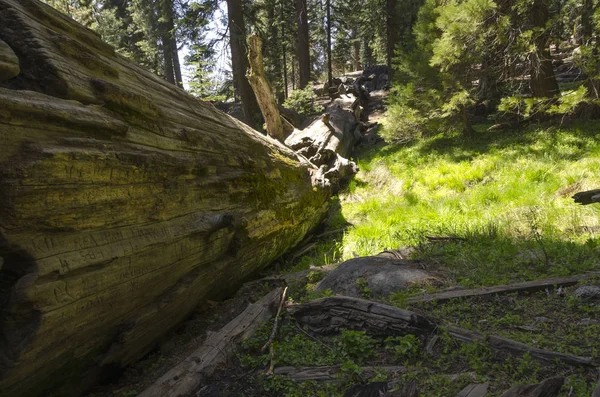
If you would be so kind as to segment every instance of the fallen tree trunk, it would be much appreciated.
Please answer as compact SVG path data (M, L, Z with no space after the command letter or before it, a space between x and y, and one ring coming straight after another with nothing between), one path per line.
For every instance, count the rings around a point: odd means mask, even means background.
M587 205L595 203L600 202L600 189L593 189L595 190L585 191L575 193L572 197L575 202L583 205Z
M289 307L288 310L296 319L300 323L307 326L311 331L322 334L336 333L343 329L362 330L374 335L417 334L427 334L432 333L436 325L426 318L410 311L379 303L362 299L342 296L335 297L324 298Z
M437 324L434 320L410 311L388 305L362 299L338 296L328 298L324 298L289 307L288 310L300 324L306 326L313 332L321 334L337 333L342 329L360 330L372 335L402 335L406 334L429 335L435 332L441 324ZM541 361L552 362L556 360L575 366L600 366L598 359L587 357L582 357L545 350L537 348L505 338L494 336L486 336L477 332L453 326L446 326L445 331L455 339L462 342L479 342L484 343L494 349L511 354L520 354L528 353L533 357Z
M212 375L217 367L231 358L238 343L254 334L258 328L274 314L274 310L282 293L282 288L277 288L255 303L251 305L242 313L224 327L219 332L212 335L204 342L202 346L169 371L139 395L141 397L161 397L165 396L174 397L184 396L194 391L208 377Z
M344 96L333 101L327 107L324 115L315 121L304 130L296 130L285 140L285 144L306 158L320 170L315 177L320 183L329 184L335 188L344 180L353 175L358 171L356 164L348 159L361 137L359 120L356 113L360 103L352 96Z
M248 127L119 56L94 33L36 0L0 0L0 40L8 46L0 45L0 223L0 387L4 395L35 396L52 389L60 396L78 395L95 382L104 369L130 364L149 352L158 340L179 324L202 300L230 294L248 276L299 243L320 221L327 210L330 189L313 183L311 177L317 170L290 149Z

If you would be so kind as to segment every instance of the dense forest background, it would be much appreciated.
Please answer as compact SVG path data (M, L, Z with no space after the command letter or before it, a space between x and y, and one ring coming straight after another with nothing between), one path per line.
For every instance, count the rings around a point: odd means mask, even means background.
M332 76L381 64L392 68L393 82L387 137L396 140L409 139L430 130L437 130L460 123L465 133L472 133L472 119L477 116L495 114L514 121L580 112L592 117L599 95L598 62L600 22L597 2L593 0L308 0L197 0L46 0L49 4L98 32L122 54L176 84L186 88L192 94L210 101L241 100L245 122L256 127L262 125L260 112L245 76L248 66L246 56L246 37L253 32L263 37L266 73L281 104L296 90L303 89L315 81L332 82ZM560 90L555 70L564 64L578 83Z

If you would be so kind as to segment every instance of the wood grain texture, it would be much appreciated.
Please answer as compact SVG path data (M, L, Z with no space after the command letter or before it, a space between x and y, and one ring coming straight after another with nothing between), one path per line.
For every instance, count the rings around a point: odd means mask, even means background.
M395 335L418 334L431 334L436 326L428 319L413 312L388 305L362 299L342 296L324 298L289 307L288 310L302 325L306 325L311 331L323 334L337 333L342 329L362 330L372 335Z
M280 143L265 136L124 59L94 33L36 0L0 0L0 38L19 59L20 74L0 83L0 263L0 389L8 395L31 396L54 388L60 396L76 395L94 383L104 368L130 364L149 352L159 339L179 324L202 299L221 297L233 291L248 276L299 243L327 212L329 188L313 184L313 166Z
M142 397L161 397L165 396L174 397L184 396L198 388L207 377L211 376L217 367L231 358L238 343L254 334L259 327L273 315L278 301L281 297L282 289L277 288L255 303L251 305L243 312L219 331L211 336L195 351L161 377L152 385L138 395Z

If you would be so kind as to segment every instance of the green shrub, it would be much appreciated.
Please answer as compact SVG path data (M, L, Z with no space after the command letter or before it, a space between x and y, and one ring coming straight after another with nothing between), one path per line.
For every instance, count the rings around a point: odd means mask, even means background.
M283 104L284 107L291 109L295 111L304 116L321 113L323 109L321 106L316 103L317 95L313 92L312 87L307 87L301 90L300 89L292 91L287 99Z
M358 361L362 361L368 359L373 355L376 343L374 339L369 336L363 331L342 330L339 340L339 344L344 353L348 355L349 357Z

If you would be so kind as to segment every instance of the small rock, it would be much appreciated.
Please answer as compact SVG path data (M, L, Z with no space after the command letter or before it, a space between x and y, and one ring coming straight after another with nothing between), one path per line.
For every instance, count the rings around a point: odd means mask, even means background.
M581 299L586 300L593 300L600 299L600 286L591 285L589 286L581 286L576 289L574 293L574 296Z
M539 317L535 317L534 320L535 323L544 323L550 320L546 317L540 316Z

